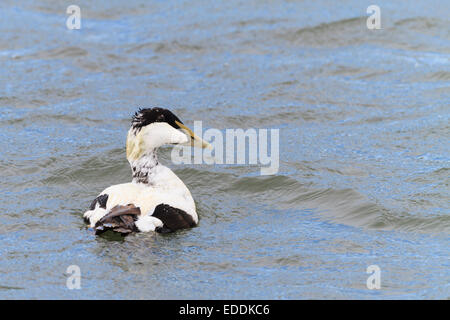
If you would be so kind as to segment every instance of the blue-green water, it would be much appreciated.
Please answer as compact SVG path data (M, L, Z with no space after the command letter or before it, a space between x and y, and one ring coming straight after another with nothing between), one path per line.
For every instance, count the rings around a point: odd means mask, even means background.
M302 1L78 1L82 16L81 30L66 29L67 5L57 1L4 1L0 2L0 298L65 299L80 298L185 299L305 299L309 298L406 299L446 299L450 298L449 217L450 145L450 3L446 1L397 2L380 1L382 30L367 30L366 23L368 2ZM82 214L95 196L107 186L131 180L131 172L125 158L125 137L132 113L140 106L167 106L188 125L202 119L204 128L280 128L280 170L275 176L259 176L259 168L240 165L172 165L169 148L161 151L161 161L173 169L189 187L198 206L200 226L170 235L136 234L119 241L94 236L82 221ZM381 268L381 290L368 290L366 268L374 263ZM77 264L81 270L81 290L68 290L66 268Z

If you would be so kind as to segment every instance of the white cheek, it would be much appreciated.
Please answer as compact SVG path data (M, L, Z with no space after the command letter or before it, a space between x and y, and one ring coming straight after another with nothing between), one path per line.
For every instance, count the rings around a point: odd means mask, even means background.
M180 144L189 142L189 138L185 134L166 123L162 122L157 122L149 125L142 129L142 137L145 143L145 149L150 149L159 147L165 144Z
M173 131L175 132L172 132L170 141L173 143L178 144L183 144L189 142L189 139L186 134L183 133L177 130Z

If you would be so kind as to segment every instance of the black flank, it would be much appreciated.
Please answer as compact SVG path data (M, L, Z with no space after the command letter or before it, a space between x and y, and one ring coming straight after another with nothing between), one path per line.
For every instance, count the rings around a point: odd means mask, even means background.
M109 196L106 194L105 194L98 196L91 204L89 210L94 210L96 206L97 203L99 203L99 207L105 209L106 209L106 207L107 201Z
M156 231L162 233L166 233L175 231L181 229L190 228L195 226L196 224L192 217L184 211L170 206L166 204L161 204L156 207L152 216L153 216L159 219L164 223L163 227L157 228Z
M89 208L89 210L94 210L96 206L97 203L99 203L99 207L105 209L106 209L106 206L108 199L109 196L106 194L104 194L97 197L97 198L93 200ZM89 223L89 221L87 218L83 218L86 223Z

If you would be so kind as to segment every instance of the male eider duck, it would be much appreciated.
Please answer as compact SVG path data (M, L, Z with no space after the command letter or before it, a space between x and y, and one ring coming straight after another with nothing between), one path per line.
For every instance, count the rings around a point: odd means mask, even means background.
M170 111L162 108L150 108L137 111L133 117L131 127L128 133L126 144L126 155L132 169L133 182L111 186L104 190L92 203L88 211L84 213L84 218L97 235L109 230L125 234L133 232L148 232L153 231L165 233L196 226L198 221L195 204L190 192L183 182L168 168L159 163L157 157L158 148L167 144L188 144L211 148L209 144L197 136L181 122L181 120Z

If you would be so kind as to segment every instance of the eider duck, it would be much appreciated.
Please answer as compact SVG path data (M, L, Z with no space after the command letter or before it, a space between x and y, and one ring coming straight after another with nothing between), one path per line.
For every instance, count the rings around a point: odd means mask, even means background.
M180 119L169 110L161 108L148 108L137 111L133 117L131 127L128 132L126 144L126 155L132 169L132 182L123 184L114 185L101 192L91 205L88 211L83 214L84 218L97 235L109 230L125 235L134 232L146 232L155 231L161 233L166 233L196 226L198 221L195 204L190 192L183 182L177 177L173 171L159 163L157 156L158 147L168 144L189 144L206 148L211 146L193 133Z

